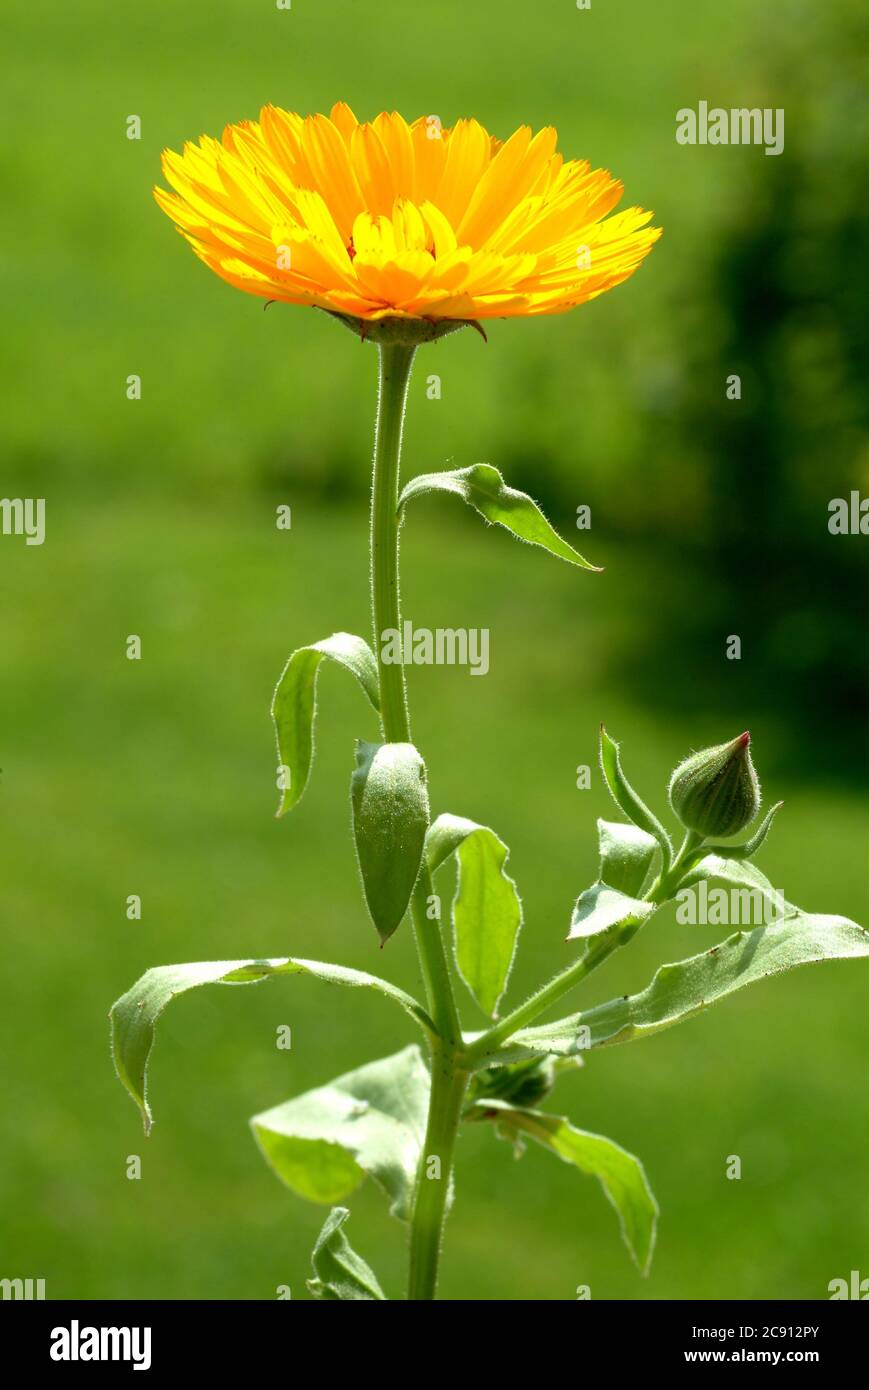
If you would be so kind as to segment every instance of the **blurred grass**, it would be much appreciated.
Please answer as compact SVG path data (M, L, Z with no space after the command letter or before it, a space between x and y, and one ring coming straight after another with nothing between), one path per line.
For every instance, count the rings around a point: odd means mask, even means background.
M650 700L649 641L633 667L624 655L652 630L679 686L691 690L698 658L667 639L680 579L665 539L617 540L640 488L655 496L672 463L655 445L658 414L672 393L680 305L737 175L760 151L730 150L713 166L671 139L675 108L737 87L756 5L547 6L545 22L526 5L419 7L295 2L289 14L232 0L124 7L17 2L8 7L7 129L0 165L22 239L2 276L10 333L3 344L3 494L48 497L48 540L40 551L3 539L0 716L7 970L0 1039L7 1062L0 1154L5 1202L2 1274L47 1277L49 1297L271 1297L282 1282L300 1295L321 1213L282 1191L260 1160L245 1126L248 1115L409 1040L406 1022L385 1004L300 981L191 995L163 1020L153 1073L156 1133L145 1145L132 1107L110 1072L105 1014L112 999L151 963L294 952L384 972L413 990L420 986L406 929L380 954L358 899L346 797L354 736L373 734L369 710L335 672L323 673L317 766L305 801L289 822L275 823L269 692L290 649L338 628L367 632L366 534L361 501L369 442L374 356L320 316L261 307L221 285L195 263L149 199L161 147L256 112L266 99L307 111L345 97L365 116L384 107L478 116L503 134L521 121L558 123L562 147L617 169L632 201L654 208L667 234L635 282L574 316L493 329L490 348L463 334L432 351L413 384L406 467L415 471L485 458L547 484L548 469L575 468L578 505L593 486L611 496L582 547L607 573L583 576L478 527L447 501L422 503L405 530L405 610L418 626L490 626L493 668L485 681L441 667L410 671L416 737L429 763L433 805L492 824L510 845L528 922L511 998L563 962L569 905L595 873L594 818L607 809L601 790L576 791L575 766L594 763L597 723L604 717L650 798L685 751L751 724L762 778L788 802L763 861L774 883L803 905L869 920L866 803L818 773L811 719L796 727L755 703L746 663L721 663L717 683L726 726L698 701L678 729ZM608 1050L559 1086L554 1105L643 1156L662 1207L661 1241L650 1281L635 1277L598 1188L536 1150L519 1162L487 1132L464 1134L443 1285L445 1297L563 1299L588 1282L595 1297L824 1297L829 1279L865 1265L868 1234L865 968L841 964L778 981L645 1045ZM658 922L587 993L593 1000L642 985L660 961L692 953L708 935ZM402 1289L405 1237L372 1190L353 1197L353 1239L393 1295ZM293 503L293 531L274 530L275 502ZM424 373L443 373L443 401L425 400ZM142 402L123 398L129 372L143 375ZM292 1025L293 1052L275 1050L277 1024ZM124 1178L129 1153L143 1154L143 1181ZM129 893L142 894L143 922L125 920ZM142 115L143 140L124 139L127 114ZM125 638L142 635L143 661L125 660ZM743 1156L742 1182L724 1180L730 1153Z

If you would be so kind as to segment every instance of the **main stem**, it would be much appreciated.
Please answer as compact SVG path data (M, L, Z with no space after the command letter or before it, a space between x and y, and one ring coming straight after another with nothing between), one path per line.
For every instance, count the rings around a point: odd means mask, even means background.
M431 1088L426 1136L417 1179L410 1244L409 1300L434 1299L455 1141L468 1074L456 1064L461 1034L438 914L431 916L428 908L434 900L430 875L423 863L411 902L413 926L430 1012L439 1034L432 1046ZM381 344L378 400L371 508L371 588L375 651L378 660L382 733L387 742L411 742L411 730L403 663L383 662L383 633L390 629L402 634L399 586L399 544L398 485L404 413L415 348L402 344Z
M399 526L397 510L400 457L406 399L415 348L400 345L380 347L379 389L375 439L370 534L371 587L375 650L378 662L382 728L385 740L393 742L410 742L410 722L403 666L399 663L385 663L381 660L384 631L391 628L401 633L399 586Z

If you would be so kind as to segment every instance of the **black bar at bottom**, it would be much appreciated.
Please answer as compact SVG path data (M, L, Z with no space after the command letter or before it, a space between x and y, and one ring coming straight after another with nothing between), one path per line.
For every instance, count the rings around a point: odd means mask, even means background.
M343 1322L334 1325L327 1307L307 1302L140 1302L0 1301L0 1323L7 1357L11 1352L24 1370L48 1371L51 1376L99 1375L100 1370L144 1375L187 1370L222 1375L259 1373L265 1366L293 1374L317 1356L333 1375L337 1365L358 1366L368 1352L389 1361L388 1324L381 1324L376 1312L351 1325L353 1336L342 1341ZM614 1371L687 1369L702 1374L710 1367L765 1366L771 1370L798 1365L814 1367L828 1375L861 1363L869 1327L866 1312L859 1305L863 1300L819 1302L575 1302L566 1312L564 1325L533 1305L511 1326L486 1319L465 1335L460 1363L479 1358L490 1372L503 1360L509 1364L518 1347L535 1347L545 1357L547 1340L554 1332L560 1360L569 1359L563 1334L575 1339L577 1378L585 1367L606 1361ZM433 1311L401 1314L438 1319L439 1343L448 1359L459 1350L447 1331L458 1304L440 1303ZM405 1376L414 1373L406 1344L395 1362ZM309 1330L319 1337L315 1342L299 1341ZM331 1327L330 1341L318 1339Z

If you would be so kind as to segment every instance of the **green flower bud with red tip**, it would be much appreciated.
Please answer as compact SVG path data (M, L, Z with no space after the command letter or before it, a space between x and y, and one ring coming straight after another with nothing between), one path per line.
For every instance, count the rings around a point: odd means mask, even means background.
M677 767L670 780L669 795L672 808L685 827L706 837L730 837L739 833L755 819L760 808L761 796L759 783L749 752L750 734L745 732L732 741L702 750L692 755Z

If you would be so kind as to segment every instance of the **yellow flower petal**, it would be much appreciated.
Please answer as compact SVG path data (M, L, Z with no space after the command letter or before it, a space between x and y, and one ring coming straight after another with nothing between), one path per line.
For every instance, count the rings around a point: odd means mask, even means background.
M232 285L258 297L317 306L359 318L479 319L560 313L594 298L630 277L660 235L649 213L635 207L610 215L622 196L622 185L607 172L582 161L565 161L556 149L556 131L521 128L501 143L473 119L442 129L436 117L420 117L409 125L398 112L382 113L371 123L360 123L348 105L336 102L329 114L304 117L267 104L258 118L227 126L219 140L207 136L163 156L163 171L172 191L156 188L154 197L206 266Z

